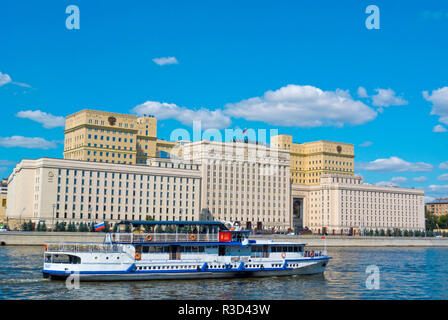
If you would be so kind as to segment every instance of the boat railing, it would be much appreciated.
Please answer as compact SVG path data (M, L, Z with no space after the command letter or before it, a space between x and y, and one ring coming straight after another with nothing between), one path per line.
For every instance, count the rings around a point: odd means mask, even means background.
M151 243L180 242L217 242L219 238L219 234L208 234L194 233L190 234L176 233L112 233L111 238L112 242L119 243Z
M327 250L305 250L303 254L304 257L309 257L313 258L318 257L327 256Z
M56 252L92 252L113 253L117 253L122 252L122 248L115 244L91 243L46 243L44 247L45 251Z

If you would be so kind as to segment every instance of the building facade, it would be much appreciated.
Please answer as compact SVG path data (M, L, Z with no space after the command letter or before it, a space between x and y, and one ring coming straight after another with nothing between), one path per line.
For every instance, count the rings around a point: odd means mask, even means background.
M63 159L51 159L23 160L18 164L9 178L9 186L7 216L11 222L16 221L18 225L24 221L31 220L36 223L44 219L47 226L51 226L56 222L84 222L107 221L111 223L123 220L144 220L150 218L157 220L214 220L238 222L245 228L252 229L286 230L291 229L289 155L285 150L276 150L259 145L243 143L228 143L201 141L193 143L186 143L183 147L184 159L149 159L145 165L115 164Z
M292 225L289 197L290 191L289 152L252 143L232 142L199 141L183 145L183 155L185 160L189 161L193 160L201 164L202 176L202 207L212 219L223 221L231 221L240 223L243 228L249 229L288 230Z
M157 119L152 116L145 116L139 117L132 115L92 110L83 110L66 117L64 148L64 159L80 160L92 162L96 162L120 164L145 164L147 159L157 157L161 151L169 152L177 143L157 139Z
M365 230L391 230L395 229L408 230L425 230L424 191L417 189L385 187L363 183L361 177L351 175L327 174L322 175L320 185L307 186L297 185L292 185L292 199L302 199L303 210L302 225L317 233L325 232L329 234L340 234L355 233Z
M7 223L6 215L7 201L8 180L9 179L2 179L0 185L0 223L5 224Z
M288 150L290 153L290 161L291 179L293 184L314 185L320 185L321 176L327 174L337 174L354 175L354 145L350 144L328 141L319 141L299 144L292 141L292 136L288 135L278 135L271 138L271 146Z
M436 215L448 215L448 198L440 198L426 204L426 210L430 213Z
M34 222L45 220L47 226L51 226L56 222L81 222L100 221L117 222L123 220L145 220L150 217L157 220L199 220L200 206L201 171L198 165L189 163L175 164L165 160L153 161L146 165L129 165L91 162L62 159L41 158L36 160L23 160L18 164L9 178L9 184L7 216L10 221L19 223L30 220Z

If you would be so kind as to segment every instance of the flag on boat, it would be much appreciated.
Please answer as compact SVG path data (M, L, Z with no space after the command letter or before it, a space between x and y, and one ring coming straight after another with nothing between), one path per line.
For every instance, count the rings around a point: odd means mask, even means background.
M94 226L94 231L97 231L101 230L105 228L105 226L104 222L100 222L102 223L99 223L95 225Z
M247 126L242 132L243 136L247 131Z
M325 239L325 236L322 236L321 239Z

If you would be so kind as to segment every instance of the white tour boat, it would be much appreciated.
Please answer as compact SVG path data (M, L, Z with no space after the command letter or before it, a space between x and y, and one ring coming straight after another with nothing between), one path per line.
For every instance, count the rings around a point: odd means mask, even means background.
M249 240L250 231L228 229L222 222L188 221L123 221L120 225L120 229L127 228L128 232L106 233L104 243L78 243L62 242L45 244L43 274L45 278L62 279L76 273L81 281L131 280L218 278L283 276L322 273L331 258L327 256L325 250L319 251L305 250L305 245L292 242L280 242L269 240Z

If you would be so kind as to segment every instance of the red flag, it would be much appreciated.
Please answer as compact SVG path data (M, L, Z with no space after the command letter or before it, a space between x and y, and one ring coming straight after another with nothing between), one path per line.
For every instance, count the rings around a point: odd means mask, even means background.
M321 239L325 239L325 236L322 236Z

